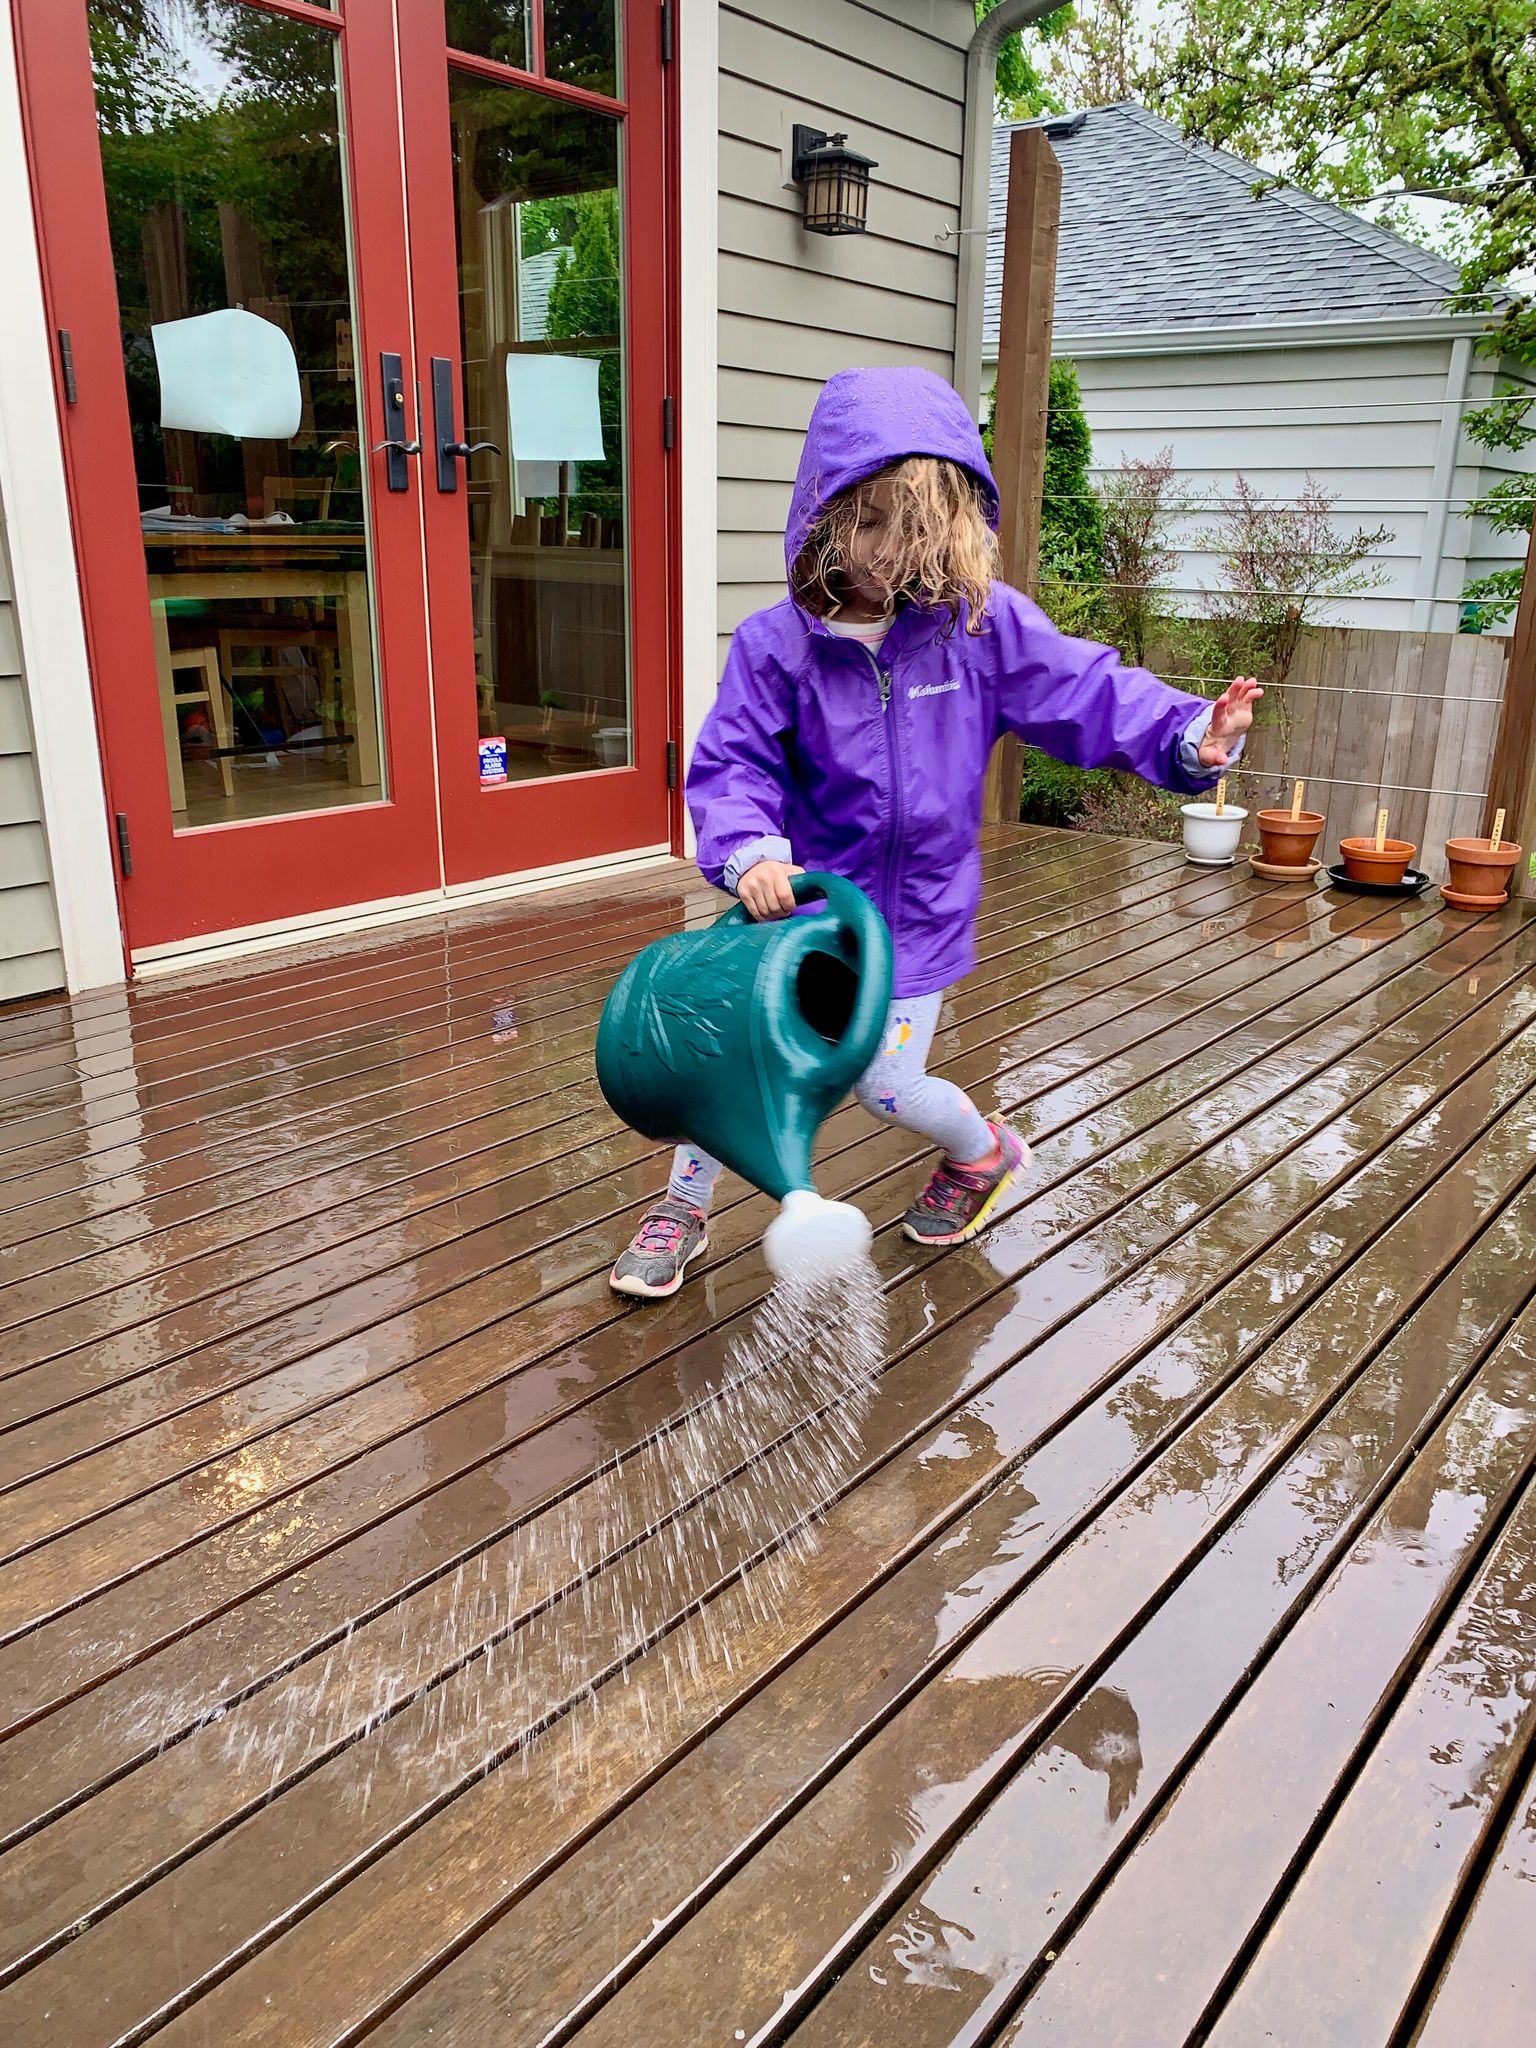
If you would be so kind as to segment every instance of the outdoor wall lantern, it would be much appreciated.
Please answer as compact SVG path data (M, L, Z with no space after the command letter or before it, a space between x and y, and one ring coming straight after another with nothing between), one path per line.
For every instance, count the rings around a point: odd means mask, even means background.
M877 166L875 160L847 148L845 134L829 135L808 125L796 123L792 131L793 179L803 187L803 226L810 232L829 236L867 232L869 172Z

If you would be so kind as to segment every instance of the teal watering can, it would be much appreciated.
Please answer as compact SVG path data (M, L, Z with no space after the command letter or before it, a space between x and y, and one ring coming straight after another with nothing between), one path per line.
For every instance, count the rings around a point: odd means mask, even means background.
M828 873L792 877L796 902L824 899L824 913L755 923L738 904L706 930L671 935L647 947L624 971L606 1001L598 1029L596 1053L599 1084L608 1103L629 1126L650 1138L688 1142L712 1154L777 1200L812 1188L811 1153L816 1131L877 1053L890 999L893 954L886 922L860 888Z

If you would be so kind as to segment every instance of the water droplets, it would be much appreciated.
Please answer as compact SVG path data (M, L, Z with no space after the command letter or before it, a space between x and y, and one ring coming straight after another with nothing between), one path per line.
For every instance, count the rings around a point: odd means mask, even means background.
M864 1419L885 1358L884 1301L874 1264L865 1256L843 1273L783 1279L728 1349L720 1375L685 1408L590 1474L554 1504L231 1707L220 1703L200 1716L201 1740L216 1744L245 1800L270 1798L317 1763L342 1773L349 1807L365 1815L378 1792L384 1813L507 1765L541 1769L556 1792L593 1789L584 1774L599 1722L622 1722L629 1769L665 1749L682 1705L730 1692L756 1630L783 1625L818 1540L817 1522L848 1482L862 1454Z

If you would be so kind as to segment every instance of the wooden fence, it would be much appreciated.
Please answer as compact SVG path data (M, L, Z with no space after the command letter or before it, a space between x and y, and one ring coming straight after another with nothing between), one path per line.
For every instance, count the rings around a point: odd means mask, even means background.
M1289 802L1293 778L1306 778L1308 808L1327 813L1326 858L1335 860L1340 837L1374 832L1378 809L1388 809L1392 836L1412 839L1421 851L1417 863L1438 880L1444 873L1443 846L1446 837L1482 833L1510 645L1504 637L1324 627L1305 630L1289 679L1269 700L1243 758L1242 801L1251 809Z

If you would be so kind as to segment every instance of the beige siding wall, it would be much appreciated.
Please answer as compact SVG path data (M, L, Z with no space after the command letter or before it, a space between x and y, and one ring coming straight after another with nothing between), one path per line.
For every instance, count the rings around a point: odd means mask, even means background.
M63 988L65 976L43 827L30 724L5 549L0 544L0 1002Z
M1374 588L1328 609L1327 621L1339 625L1409 628L1413 623L1426 541L1433 545L1437 445L1446 404L1450 341L1403 340L1149 356L1076 354L1093 441L1093 472L1101 478L1125 457L1146 458L1171 447L1181 489L1194 501L1230 487L1238 472L1269 497L1293 498L1309 476L1338 498L1333 523L1342 530L1387 528L1390 535L1372 559L1381 579ZM1202 511L1179 522L1180 558L1173 579L1180 608L1197 609L1200 589L1220 583L1218 563L1195 544L1211 515Z
M949 377L953 367L956 244L935 239L958 219L965 49L975 25L969 0L757 0L720 12L719 502L721 655L740 618L783 595L782 531L804 429L820 383L842 367L920 362ZM800 194L788 181L791 127L797 120L848 135L850 145L879 160L871 182L869 233L845 238L809 237L798 224Z
M1454 418L1463 398L1451 337L1123 354L1095 338L1057 335L1057 353L1076 361L1093 442L1093 474L1101 480L1125 457L1147 459L1170 447L1181 488L1193 502L1230 487L1238 471L1269 497L1292 498L1309 475L1338 498L1332 523L1341 530L1388 528L1390 536L1372 557L1380 579L1373 588L1323 608L1326 624L1366 628L1455 630L1465 579L1519 561L1524 544L1466 518L1469 502L1516 468L1536 467L1536 445L1519 454L1482 450L1463 432L1452 442L1450 467L1442 467L1441 423ZM1211 515L1199 511L1177 523L1176 600L1188 611L1198 608L1201 590L1219 583L1218 563L1194 544ZM1522 373L1475 357L1463 401L1473 407ZM984 383L995 381L995 364L987 364Z

